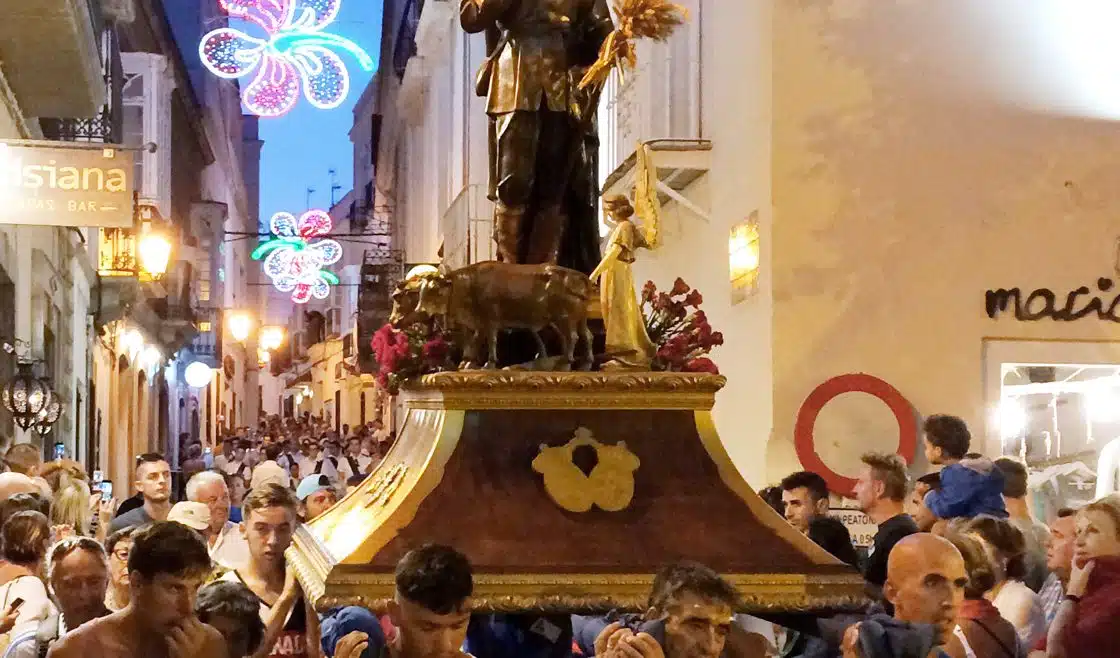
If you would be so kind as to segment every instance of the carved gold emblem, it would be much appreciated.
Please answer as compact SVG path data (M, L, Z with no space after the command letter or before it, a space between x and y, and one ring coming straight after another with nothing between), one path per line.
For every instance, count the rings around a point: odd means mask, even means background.
M397 464L376 479L366 495L365 507L371 507L376 505L382 507L386 506L402 483L409 468L403 464Z
M583 513L596 506L605 511L614 512L624 510L629 506L634 494L634 473L640 465L640 459L630 451L623 442L612 445L602 443L594 438L591 431L582 427L576 430L573 440L561 446L540 445L539 453L532 463L533 470L543 475L545 490L557 505L570 512ZM575 449L584 446L595 448L598 462L589 474L585 474L573 461Z

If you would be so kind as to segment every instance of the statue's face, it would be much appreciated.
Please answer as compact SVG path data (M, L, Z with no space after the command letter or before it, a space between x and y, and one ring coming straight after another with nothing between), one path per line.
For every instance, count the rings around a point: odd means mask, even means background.
M426 278L420 284L417 312L426 316L437 316L446 314L450 301L451 283L445 279L439 278Z
M419 287L412 282L403 282L392 295L393 306L389 321L394 327L400 327L417 322L421 320L418 308L420 297Z

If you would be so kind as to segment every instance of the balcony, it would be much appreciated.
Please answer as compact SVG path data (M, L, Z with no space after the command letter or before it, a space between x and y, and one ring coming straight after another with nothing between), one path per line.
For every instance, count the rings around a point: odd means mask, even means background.
M443 237L443 262L447 267L454 269L478 262L495 260L495 247L493 239L493 204L487 196L487 187L478 183L465 186L448 208L441 221L441 230Z
M198 332L189 346L196 359L205 363L212 368L217 368L221 366L223 357L221 340L217 337L221 336L221 313L219 309L211 308L197 308L194 314Z
M40 126L45 137L50 140L59 141L121 144L123 139L122 91L124 76L119 41L115 30L110 28L103 30L101 38L101 52L103 53L102 78L105 91L105 100L100 110L95 116L83 118L40 118Z
M662 206L674 201L705 221L709 221L710 211L687 197L687 189L710 170L712 141L700 139L657 139L642 143L639 147L648 149L650 165L656 172L656 188ZM607 177L603 187L603 196L623 195L629 197L637 179L637 153L633 152Z
M0 23L0 59L3 63L3 73L24 114L29 117L95 117L106 102L101 46L103 19L99 0L36 0L32 2L5 3L4 19Z

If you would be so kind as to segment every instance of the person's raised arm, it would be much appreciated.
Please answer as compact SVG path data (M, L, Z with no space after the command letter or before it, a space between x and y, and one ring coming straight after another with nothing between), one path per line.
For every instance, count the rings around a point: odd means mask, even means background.
M1066 631L1076 621L1079 605L1079 600L1085 593L1095 562L1089 562L1083 569L1074 564L1069 583L1066 589L1066 599L1062 603L1049 629L1047 637L1047 658L1081 658L1072 654L1072 649L1066 646Z

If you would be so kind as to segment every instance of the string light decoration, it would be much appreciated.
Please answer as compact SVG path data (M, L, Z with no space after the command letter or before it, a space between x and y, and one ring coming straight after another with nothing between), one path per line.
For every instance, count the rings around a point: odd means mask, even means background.
M312 299L326 299L330 293L330 286L339 284L338 277L323 268L340 260L343 252L341 244L331 239L323 239L334 226L328 213L322 210L310 210L297 219L291 213L283 212L277 213L270 219L270 229L273 237L260 245L251 255L254 260L263 260L263 270L280 292L291 292L291 301L301 304L306 303Z
M337 18L342 0L219 0L219 5L229 16L255 23L267 33L268 39L257 38L233 27L222 27L207 33L198 46L202 62L214 75L226 79L235 79L257 73L242 92L242 101L249 111L261 117L272 118L283 116L294 108L301 92L312 106L326 110L338 108L349 94L350 75L345 63L335 50L350 53L365 71L374 71L373 59L355 42L324 30Z

